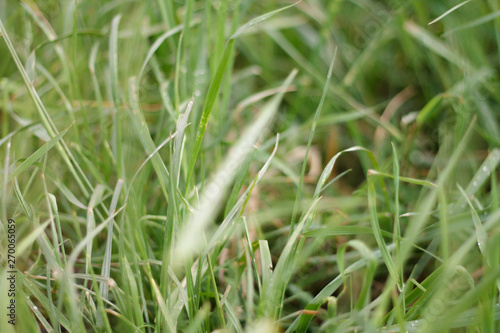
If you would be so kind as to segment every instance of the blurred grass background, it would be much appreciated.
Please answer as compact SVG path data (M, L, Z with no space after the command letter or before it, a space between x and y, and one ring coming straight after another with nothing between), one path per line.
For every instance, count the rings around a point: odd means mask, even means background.
M499 332L500 255L497 165L500 161L499 94L500 5L495 0L437 1L304 0L300 2L231 0L203 1L48 1L0 1L0 89L2 173L1 210L2 230L10 217L17 221L17 327L10 326L2 315L1 332L209 332L214 331L437 332ZM1 308L7 307L6 254L2 250ZM6 248L6 233L2 233L0 243Z

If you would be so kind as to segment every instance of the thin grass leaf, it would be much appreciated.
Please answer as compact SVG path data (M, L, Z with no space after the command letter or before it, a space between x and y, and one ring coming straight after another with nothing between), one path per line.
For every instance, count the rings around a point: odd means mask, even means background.
M451 13L464 5L468 3L473 0L467 0L465 1L460 3L456 5L435 19L433 21L429 22L429 25L433 24L437 22Z
M324 185L330 176L336 161L340 156L347 152L360 151L365 151L368 155L374 167L378 170L378 164L376 160L371 151L362 147L351 147L340 152L333 156L330 160L320 176L314 194L314 198L318 197L324 187Z
M23 7L41 29L47 37L53 46L62 66L63 72L68 84L70 90L74 92L73 86L73 82L70 68L69 59L66 54L62 45L56 41L59 39L56 33L42 12L37 6L35 2L26 2L22 3ZM77 120L72 112L67 112L72 122ZM79 138L78 127L75 127L75 131L77 138ZM33 58L34 60L36 48L33 52ZM30 77L26 71L26 73L29 80ZM33 83L33 80L28 82ZM32 72L35 70L31 70Z
M86 233L91 234L95 228L95 224L94 209L96 207L97 203L101 201L105 188L101 185L97 185L95 190L91 197L88 207L87 212L87 229ZM88 242L86 250L86 267L85 272L89 274L89 269L91 264L92 252L92 242Z
M101 276L106 279L110 278L111 267L110 269L111 261L112 250L113 240L113 228L114 218L109 219L108 217L109 221L108 231L104 255L101 272ZM109 210L111 216L115 214L116 209L124 182L122 179L119 179L116 184L113 195ZM109 284L103 283L100 287L100 294L104 299L108 299Z
M174 332L175 330L174 323L170 315L170 312L166 305L165 301L164 300L156 283L155 280L151 279L150 281L152 286L154 296L155 296L156 301L161 313L163 319L164 319L169 331Z
M246 23L237 30L230 38L230 40L237 38L238 36L246 30L255 25L268 19L277 14L290 8L294 7L302 1L299 1L293 4L270 12L262 15L253 19Z
M254 268L257 266L254 254L253 253L252 243L249 240L250 238L246 221L244 221L245 228L247 240L244 249L245 253L246 267L246 275L247 297L246 304L247 310L245 318L246 322L251 323L254 311L254 294L255 290L254 285L254 274L259 275L257 270L254 272ZM257 281L259 293L262 291L261 281L259 278Z
M16 256L17 256L21 257L26 250L33 244L35 240L39 238L44 232L45 228L49 225L50 221L47 221L42 224L39 225L25 237L19 243L17 247L16 248Z
M400 276L396 269L388 248L383 237L378 218L376 204L376 194L375 187L372 180L371 181L369 177L368 188L368 199L370 216L370 220L372 225L373 233L377 242L378 246L380 250L385 264L390 274L395 281L400 281Z
M386 177L394 180L396 184L396 181L399 187L399 181L407 182L407 183L424 186L433 187L437 187L437 185L429 181L412 178L400 176L396 177L397 176L393 175L375 170L371 169L367 171L369 175Z
M129 183L129 189L127 193L125 201L127 201L132 189L132 185L140 173L141 169L142 170L149 160L155 156L158 156L158 152L172 139L176 137L177 136L177 132L175 132L172 134L163 141L145 160L137 170L132 178Z
M136 281L136 277L132 270L131 266L128 261L125 255L123 259L126 277L128 281L128 288L130 295L129 295L132 300L139 300L139 295L138 286ZM133 306L132 310L133 312L129 319L133 319L134 323L141 328L144 324L143 316L141 311L141 307L137 306ZM108 291L104 288L104 294L107 296ZM101 284L101 287L105 286L109 287L109 284Z
M183 309L189 309L189 304L188 295L186 289L179 280L173 271L170 266L168 272L170 277L176 286L176 288L172 294L171 294L167 300L167 304L174 304L173 309L171 316L173 322L176 322Z
M210 313L210 308L208 304L205 304L196 314L195 316L190 323L185 332L188 333L197 333L201 331L203 323L207 317Z
M500 17L500 11L495 11L478 19L474 20L473 21L463 25L457 27L447 31L443 34L443 37L447 37L452 34L458 31L461 31L479 26L486 23L494 20Z
M454 211L465 206L466 198L471 198L477 193L480 188L484 186L490 176L493 174L500 163L500 149L496 148L489 153L487 157L476 172L472 179L465 189L466 197L460 197L455 203L452 210Z
M273 265L269 248L267 240L258 240L259 246L261 264L262 278L262 289L261 296L267 294L267 292L271 278L273 270Z
M236 311L233 307L230 302L224 302L224 304L223 304L227 311L229 322L228 329L229 329L234 332L241 333L245 332L244 331L239 319Z
M82 209L87 210L88 207L81 202L77 197L64 183L58 176L48 169L47 170L46 168L45 173L49 178L56 186L66 199L77 207Z
M236 107L236 112L239 113L241 112L248 107L252 105L256 104L260 101L266 98L274 95L280 91L280 90L279 86L278 88L274 88L262 91L259 92L244 99L244 100L240 101ZM287 89L287 93L288 92L296 91L297 87L292 86Z
M390 41L394 38L394 34L390 28L391 26L391 18L385 22L369 41L367 46L363 48L361 53L354 61L345 75L342 82L344 84L348 87L352 86L356 81L356 80L364 71L364 69L373 57L373 56L377 51L380 46Z
M197 208L195 213L190 215L179 237L178 243L179 245L175 250L176 254L174 257L180 262L186 257L199 251L200 243L200 231L205 229L214 217L221 203L223 197L227 189L233 180L240 166L251 152L255 143L273 119L285 90L291 83L297 72L294 70L287 78L283 84L281 93L277 95L265 105L255 121L247 129L228 153L212 180L206 187L201 195L201 201Z
M220 89L225 72L233 51L235 39L230 39L226 45L214 77L211 83L202 111L201 119L196 133L196 137L192 152L189 158L189 164L186 179L186 194L188 189L196 161L199 153L210 115L214 107Z
M219 316L219 319L221 327L224 328L226 327L225 317L223 311L219 297L219 294L218 289L213 270L213 267L211 262L210 255L207 255L207 260L209 276L208 277L210 280L213 289L215 302L217 308L217 312Z
M350 240L339 247L339 250L337 251L338 265L340 274L343 278L345 284L346 278L345 273L344 256L346 249L348 246L352 247L361 254L361 257L365 259L367 263L367 269L362 289L358 297L358 301L355 307L356 310L361 310L365 306L366 306L369 300L369 292L378 262L376 258L370 250L367 245L362 242L358 240Z
M17 178L16 176L14 179L14 191L19 202L22 208L28 219L29 220L31 220L33 216L32 212L25 199L19 187L19 186Z
M9 169L10 160L11 142L10 140L9 140L6 146L5 156L4 163L2 182L2 193L1 206L2 204L1 211L1 217L3 221L7 221L7 199L8 177L8 172L5 171ZM6 230L4 228L3 223L0 228L3 233L6 234ZM17 185L17 178L13 178L16 179L16 187Z
M96 276L92 270L91 274L92 282L92 286L94 287L94 291L93 295L95 295L97 302L97 308L93 317L97 317L97 326L102 330L106 330L107 333L112 332L108 318L105 309L104 302L98 290L98 285ZM107 299L106 302L110 303ZM90 297L90 292L88 294Z
M477 243L480 250L483 255L485 254L488 238L487 234L481 221L472 203L466 193L461 186L457 184L458 189L469 205L475 229L477 239Z
M343 112L338 114L328 115L324 116L319 119L318 124L323 125L330 125L346 123L360 119L362 119L368 116L373 115L380 107L374 107L358 110L354 110L350 112Z
M401 234L400 217L400 181L402 177L400 177L400 169L398 157L395 145L391 142L392 149L393 153L393 165L394 189L395 187L394 196L394 213L393 211L394 225L393 229L394 231L393 242L396 242L396 247L395 256L398 257L401 244L400 243ZM402 266L398 272L400 279L398 282L398 286L400 293L404 288L404 272ZM397 308L405 308L405 303L401 304L397 303ZM397 312L402 316L403 309ZM399 298L404 301L403 297Z
M55 234L53 231L53 239L57 240L57 244L54 245L57 249L57 253L62 259L61 264L65 262L66 258L66 254L64 246L64 240L62 232L61 223L59 215L59 211L56 198L53 194L46 192L48 197L50 212L53 218L54 224L56 230ZM46 186L46 184L43 185Z
M440 107L444 99L444 98L443 94L438 94L431 99L421 110L418 114L416 121L418 126L421 126L431 120L436 114L440 109L439 107Z
M329 226L327 227L322 227L306 231L302 234L307 237L323 237L344 236L351 235L370 234L374 234L373 229L369 227L353 226ZM382 235L386 237L395 237L396 235L392 233L388 232L384 230L381 230Z
M265 20L282 11L294 6L296 5L291 5L265 14L251 20L238 29L229 39L225 47L213 79L210 85L208 93L203 107L201 119L199 124L195 141L192 152L190 157L186 180L186 191L189 185L197 158L199 153L210 115L217 99L218 94L222 84L222 81L233 52L235 40L240 34L248 28ZM280 91L280 97L283 93L283 90Z
M42 146L25 160L15 169L9 174L9 181L16 177L37 161L49 151L55 144L59 142L62 138L73 125L73 123L68 127Z
M10 115L13 119L15 121L21 126L24 128L18 130L20 132L25 129L26 129L31 133L33 134L41 140L47 142L51 139L51 137L48 133L48 132L45 128L42 123L38 122L31 121L27 119L23 118L16 114L12 112L11 111ZM2 143L4 142L3 140Z
M118 30L122 15L118 14L112 19L108 46L109 50L108 52L109 78L110 93L113 103L113 110L111 140L111 149L114 159L116 162L118 178L124 178L124 164L122 150L122 132L123 124L122 126L121 93L119 86L118 51Z
M187 105L184 113L179 114L176 125L176 131L177 135L174 142L174 155L172 163L173 165L173 177L174 175L176 180L175 184L178 189L179 183L180 174L181 166L183 149L183 143L185 138L184 134L185 130L188 125L188 120L195 100L193 96Z
M75 247L68 259L67 270L72 273L72 269L74 266L78 256L82 250L86 247L88 242L91 242L93 238L103 230L109 223L113 219L120 213L123 208L127 205L125 204L111 214L108 218L95 228L91 234L87 234Z
M314 116L308 141L303 163L299 182L290 224L290 234L292 234L294 230L295 224L295 220L301 199L303 182L305 174L310 147L311 147L314 134L327 93L333 71L333 69L337 52L337 49L335 49L335 53L331 62L323 89L322 95Z
M34 87L30 82L25 70L3 24L2 20L0 20L0 34L5 41L18 70L21 75L29 93L31 98L33 101L44 126L50 137L53 138L59 134L57 130ZM61 155L84 195L84 196L88 197L87 187L93 188L92 187L83 172L75 161L71 153L62 140L61 144L57 143L56 147Z
M239 174L235 180L231 193L229 196L224 213L225 216L228 216L232 209L236 206L245 181L248 175L248 172L251 164L254 159L256 151L254 151L252 155L248 157L244 164L240 167ZM275 154L270 154L273 155Z
M324 187L320 190L320 194L331 185L344 176L348 173L352 171L353 170L349 169L341 173L331 180L330 182L323 186Z
M437 38L429 32L416 24L416 23L410 21L406 21L404 25L405 30L420 43L425 47L443 58L448 61L454 64L460 68L473 72L474 70L473 66L466 59L459 56L452 50L442 41Z
M500 3L461 0L429 2L412 0L397 10L385 10L375 1L303 1L278 14L265 12L295 3L215 0L211 2L161 0L151 3L113 1L93 6L74 0L57 7L26 0L21 3L0 1L0 38L6 42L0 74L0 147L5 156L0 216L16 220L16 238L23 251L15 261L25 282L17 281L17 327L1 321L0 332L74 332L119 330L144 333L219 331L226 322L225 331L268 332L414 332L500 332L499 286L500 236L497 173L500 160L500 129L495 111L500 103L497 47L500 43ZM261 126L257 143L246 142L244 155L231 150L273 97L289 90L278 107L275 124ZM196 138L211 87L225 51L228 55L203 138ZM31 154L61 133L74 117L78 121L47 153L9 181L9 176ZM178 255L187 225L195 217L209 221L190 230L197 240L194 252ZM318 151L308 177L305 162L294 159L290 152L313 144L318 139ZM199 210L217 176L224 185L208 218ZM400 279L394 281L375 235L373 206L382 238ZM304 72L283 91L281 77L297 64ZM337 156L345 147L366 147L374 155ZM128 207L105 225L112 200ZM385 130L388 140L373 144L373 130ZM295 238L299 216L306 219L294 243L286 243L291 234ZM391 94L406 88L420 92L412 97ZM339 80L340 84L324 84L328 71ZM108 261L110 274L122 277L114 280L101 276ZM108 299L101 297L102 284L109 284ZM327 68L338 46L335 68ZM328 159L317 169L318 156ZM135 77L135 89L124 78ZM121 191L115 191L118 180L124 180ZM0 289L9 285L4 273ZM200 142L197 158L191 158ZM308 205L319 200L311 212Z
M325 286L313 299L305 308L305 310L317 311L323 303L327 301L328 297L332 295L343 283L342 276L339 275ZM286 331L286 333L297 332L306 332L313 315L309 313L302 313L289 327ZM360 259L345 269L344 274L350 274L363 268L367 265L366 259ZM372 252L378 261L383 257L378 249ZM395 247L395 244L392 244L387 248L392 251Z
M138 75L137 74L138 79L139 83L141 79L145 69L147 65L157 50L158 50L165 40L174 35L184 30L184 25L180 25L176 26L162 34L159 38L156 39L149 49L145 58L142 65Z
M37 62L36 67L49 82L54 88L62 100L62 102L64 105L68 113L75 113L74 109L60 85L54 76L44 67L40 64L38 63Z
M402 244L398 265L402 265L407 260L411 245L419 235L421 229L429 219L429 215L425 214L420 214L414 219L407 229L405 235L406 241ZM469 139L470 139L475 122L475 117L472 121L467 130L467 131L449 159L446 168L441 173L438 182L438 187L444 187L456 165L461 155L464 151ZM437 188L433 188L428 196L427 195L420 206L420 211L427 212L431 211L437 198Z

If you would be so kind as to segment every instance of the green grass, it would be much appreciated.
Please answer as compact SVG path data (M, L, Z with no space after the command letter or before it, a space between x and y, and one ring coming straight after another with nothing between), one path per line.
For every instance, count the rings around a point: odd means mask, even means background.
M0 332L437 332L500 332L500 212L497 168L500 162L500 6L493 0L386 1L364 0L340 1L306 0L296 3L288 1L66 1L0 1L0 150L2 159L0 229ZM7 323L8 290L7 219L16 220L16 327Z

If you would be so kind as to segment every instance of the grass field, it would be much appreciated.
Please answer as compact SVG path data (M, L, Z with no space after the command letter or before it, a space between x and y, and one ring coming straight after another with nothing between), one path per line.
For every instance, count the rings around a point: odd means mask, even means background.
M15 332L500 332L500 205L497 167L500 162L500 3L494 0L355 0L251 1L247 0L53 1L0 1L0 148L2 161L0 225L0 333Z

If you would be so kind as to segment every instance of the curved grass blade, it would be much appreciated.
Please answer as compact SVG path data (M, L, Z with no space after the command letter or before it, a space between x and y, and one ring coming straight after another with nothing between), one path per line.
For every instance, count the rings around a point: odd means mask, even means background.
M369 227L353 226L330 226L328 227L323 227L307 231L302 234L306 237L327 237L338 236L345 235L343 236L352 235L369 234L373 234L373 229ZM393 234L384 230L381 230L383 236L388 237L393 237Z
M318 181L314 194L314 198L317 198L323 189L326 182L330 176L336 161L340 156L347 152L360 151L365 151L368 155L375 169L378 169L378 164L372 152L365 148L357 146L343 150L332 157L327 165L324 169Z
M3 38L18 70L22 77L30 96L34 103L37 111L41 119L45 129L52 138L58 135L58 132L50 116L40 98L34 86L30 82L25 69L11 41L3 24L2 20L0 20L0 34ZM61 144L57 143L56 147L67 165L70 171L85 197L88 197L88 188L92 189L92 186L67 147L62 140Z

